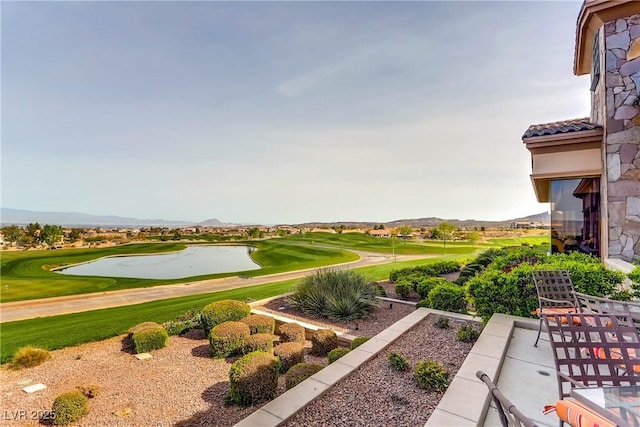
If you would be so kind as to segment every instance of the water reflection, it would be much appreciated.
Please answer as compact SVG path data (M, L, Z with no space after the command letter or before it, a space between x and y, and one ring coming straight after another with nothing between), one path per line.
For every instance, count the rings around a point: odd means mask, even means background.
M248 246L209 246L189 246L185 250L175 253L156 255L145 255L103 258L95 261L60 270L57 273L71 275L117 277L157 279L173 279L220 273L254 270L261 268L249 257L257 248Z

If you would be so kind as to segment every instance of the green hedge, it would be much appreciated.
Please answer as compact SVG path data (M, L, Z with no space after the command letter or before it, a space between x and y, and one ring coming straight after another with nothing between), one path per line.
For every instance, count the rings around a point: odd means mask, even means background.
M54 401L52 407L52 412L55 416L53 419L53 423L57 425L66 425L78 420L88 413L88 398L82 394L79 390L73 390L59 395Z
M632 283L631 286L633 291L636 298L640 298L640 266L636 266L632 272L628 274L628 278L630 279Z
M134 333L131 338L134 346L135 353L146 353L150 351L160 349L166 347L168 340L168 333L161 325L156 327L148 327L145 329L140 330Z
M249 406L275 397L277 390L280 367L280 360L271 353L257 351L248 354L240 358L231 366L229 374L230 382L230 387L226 402L243 406Z
M244 353L250 353L255 351L272 352L274 347L273 343L276 337L270 333L256 333L258 334L253 334L245 338Z
M311 341L312 341L312 346L311 353L315 355L321 356L325 356L332 350L338 347L338 338L335 332L331 330L325 329L319 329L313 333Z
M306 379L318 372L324 368L322 365L313 363L298 363L288 370L286 374L286 389L288 390L294 387Z
M538 306L537 296L531 273L532 270L568 270L577 291L596 296L611 295L619 285L624 277L622 273L609 270L595 257L580 253L562 254L540 257L533 254L529 248L521 251L513 251L504 256L500 256L481 273L469 280L466 284L466 288L469 299L479 315L486 321L495 313L502 313L525 317L532 317L532 313Z
M281 371L283 374L296 364L304 362L304 347L303 343L295 342L286 342L281 344L280 344L273 348L273 354L279 358L281 363Z
M406 278L410 281L415 281L422 277L430 277L459 271L461 266L459 262L454 260L444 261L396 270L392 270L390 273L390 280L396 282L402 278Z
M248 325L251 335L261 333L273 334L275 329L275 319L270 316L258 314L253 314L248 316L241 319L240 321Z
M339 347L330 351L327 356L328 356L328 364L330 364L334 362L351 351L351 349L349 348L343 347Z
M227 321L238 321L250 314L252 308L247 304L237 300L222 300L211 303L204 307L201 313L201 324L206 336L208 336L212 328Z
M246 340L250 335L249 327L245 323L232 321L228 321L214 327L209 334L210 349L210 353L213 358L225 358L234 354L242 353L246 344Z
M305 328L301 325L297 323L287 323L282 325L278 329L278 334L280 338L280 343L289 342L299 342L304 344L306 341L306 333Z
M462 313L467 313L467 302L465 296L465 290L458 285L447 283L449 284L442 284L438 285L429 292L428 296L429 306L434 309L451 312Z

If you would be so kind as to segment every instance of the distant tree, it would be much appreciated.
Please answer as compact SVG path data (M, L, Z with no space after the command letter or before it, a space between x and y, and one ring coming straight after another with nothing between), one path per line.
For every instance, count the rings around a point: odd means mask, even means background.
M467 237L469 241L473 244L477 243L480 239L480 236L478 232L476 231L471 231L473 232L469 233Z
M45 224L41 232L41 241L46 243L47 245L52 246L59 242L64 235L64 232L61 226L57 225L51 225Z
M263 236L263 232L257 227L252 227L247 230L247 233L250 238L259 238Z
M38 222L34 223L29 223L25 228L25 238L32 243L36 244L42 242L41 238L42 228Z
M179 241L180 239L181 241L181 234L180 230L176 229L174 229L173 232L173 240Z
M485 226L481 226L480 229L482 232L485 232L486 230Z
M283 237L289 234L289 230L283 229L278 229L276 232L277 236L282 237Z
M84 232L84 230L79 228L72 228L66 237L72 242L77 242L82 236Z
M20 227L16 225L11 225L5 227L1 229L5 241L11 243L16 243L22 238L24 234L24 230Z
M437 229L443 241L443 247L446 247L446 241L451 239L456 228L455 226L451 224L446 222L443 222L438 225Z
M398 234L403 235L410 235L413 233L413 229L411 226L405 225L406 226L401 226L398 230Z

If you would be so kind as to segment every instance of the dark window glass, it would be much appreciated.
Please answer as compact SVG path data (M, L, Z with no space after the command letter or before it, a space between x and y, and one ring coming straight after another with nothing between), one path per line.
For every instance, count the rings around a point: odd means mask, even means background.
M597 31L594 38L592 57L591 87L590 88L591 91L595 91L600 78L600 57L599 38L599 34Z
M573 251L578 251L599 256L600 230L600 178L580 178L582 179L552 180L551 185L551 244L553 253L565 253Z

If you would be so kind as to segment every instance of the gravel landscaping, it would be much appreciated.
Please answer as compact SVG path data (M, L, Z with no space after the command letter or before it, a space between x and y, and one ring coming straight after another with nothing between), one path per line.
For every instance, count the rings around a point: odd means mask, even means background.
M10 370L6 364L0 371L0 390L3 410L0 425L37 425L40 416L50 410L55 397L78 386L98 385L99 395L89 402L90 413L76 424L80 426L169 426L173 425L188 426L210 425L215 426L231 426L258 408L224 407L224 398L229 388L228 375L231 363L237 359L214 360L209 357L208 342L198 329L183 336L170 338L167 348L154 351L151 359L139 361L124 347L124 336L50 352L53 358L38 367L17 371ZM411 311L387 310L381 308L375 311L380 313L361 325L367 333L376 334ZM46 384L47 389L31 394L24 393L21 388L38 383ZM307 353L306 361L326 363L326 358L314 358Z
M38 417L50 410L55 396L80 386L99 386L98 396L89 401L89 414L73 425L85 426L231 426L256 410L259 406L244 408L223 405L229 386L228 377L230 365L237 359L215 360L209 357L208 341L198 329L183 336L170 337L168 347L152 352L153 358L138 361L126 347L124 336L54 351L51 359L38 367L15 371L5 364L0 371L0 390L3 410L0 425L38 425ZM425 393L412 382L411 373L398 373L389 369L385 354L372 360L355 375L346 379L292 421L288 425L415 425L424 422L439 400L441 393ZM440 362L454 375L471 346L454 340L456 322L452 320L450 330L431 327L431 321L425 321L388 349L404 355L413 366L420 359L431 358ZM415 307L394 303L391 309L384 302L369 319L358 322L358 331L354 322L321 322L323 326L362 336L373 336L413 311ZM48 388L32 394L23 393L22 387L43 382ZM274 300L266 307L283 314L291 310L281 309L283 301ZM307 357L307 361L326 363L326 358ZM304 319L310 323L319 323L314 320Z
M364 365L357 371L341 381L286 422L283 426L411 426L423 425L437 405L444 392L428 392L419 388L413 377L413 368L418 361L428 359L440 363L450 373L450 380L455 375L472 347L474 343L462 343L455 339L457 328L465 322L451 319L447 329L440 329L432 326L439 316L430 315L421 322ZM399 372L391 369L387 356L392 351L408 360L412 369L405 372Z

